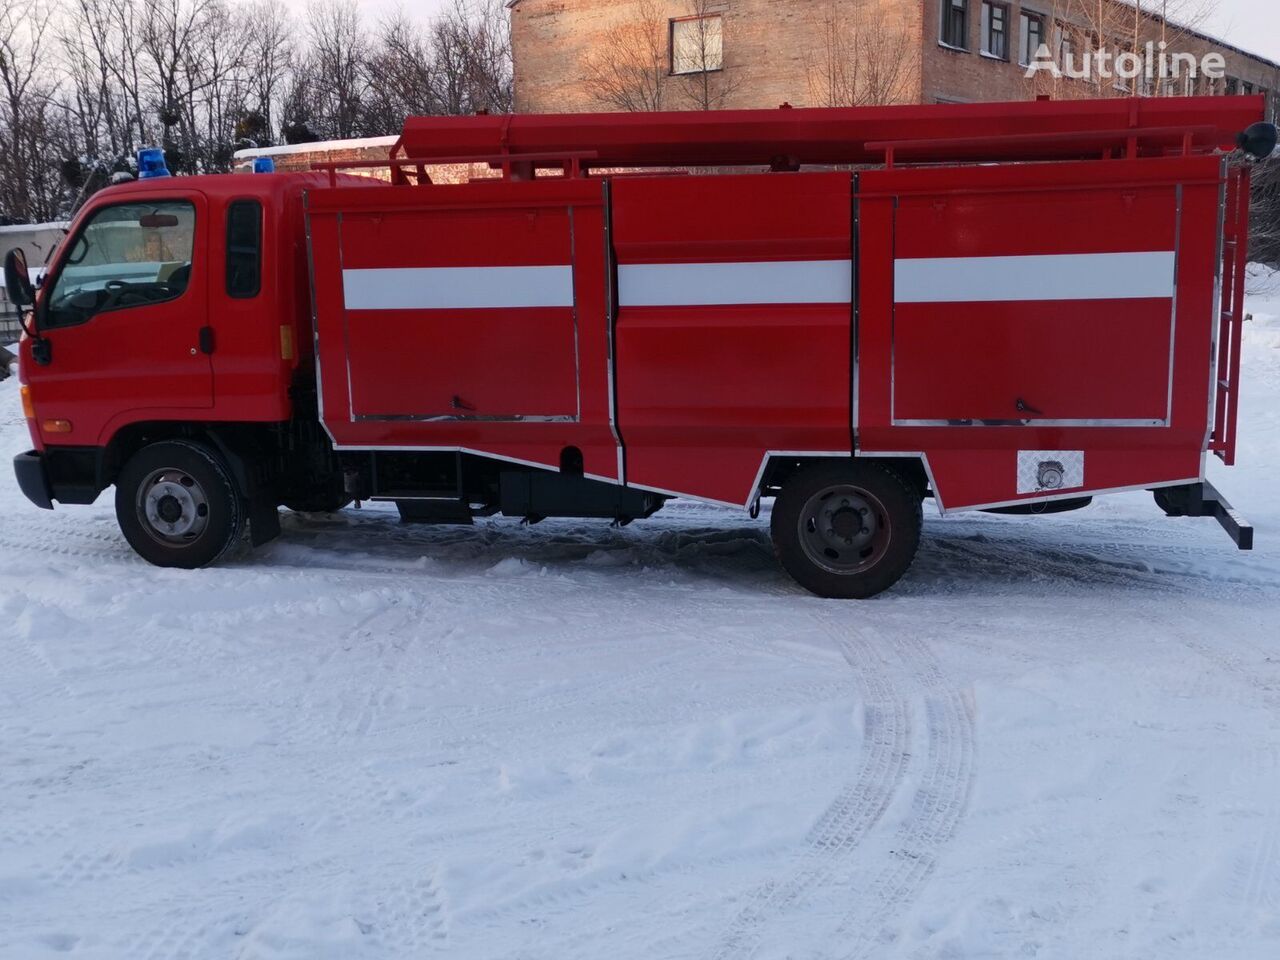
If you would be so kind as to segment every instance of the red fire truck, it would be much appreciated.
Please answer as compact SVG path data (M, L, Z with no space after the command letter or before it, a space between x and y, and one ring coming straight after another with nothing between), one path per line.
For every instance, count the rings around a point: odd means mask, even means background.
M310 174L144 178L101 191L83 208L34 293L20 253L8 257L7 282L14 301L33 306L21 350L22 395L35 449L15 462L20 486L37 506L91 503L112 484L123 536L149 562L193 569L216 561L247 531L255 546L279 535L278 507L327 511L361 499L395 502L407 521L467 524L476 516L600 518L628 524L680 496L754 511L773 498L772 533L783 567L821 596L865 598L892 586L906 571L919 545L925 498L942 510L1040 513L1082 507L1096 494L1145 488L1169 515L1216 516L1246 550L1253 534L1204 478L1207 454L1234 462L1250 161L1270 155L1277 141L1260 96L661 114L409 119L378 180L326 164ZM493 174L462 184L432 183L433 166L478 163Z

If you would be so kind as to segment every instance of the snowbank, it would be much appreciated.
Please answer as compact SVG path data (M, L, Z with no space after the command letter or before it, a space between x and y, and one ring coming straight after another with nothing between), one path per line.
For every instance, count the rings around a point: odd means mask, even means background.
M286 518L284 538L253 557L197 574L146 568L119 539L108 504L44 514L29 507L0 467L0 956L107 958L543 958L810 957L1268 958L1280 955L1280 515L1274 491L1280 464L1280 300L1257 279L1246 340L1241 467L1213 475L1258 529L1259 551L1240 555L1210 521L1165 521L1145 494L1123 495L1076 514L1032 520L968 515L929 522L919 564L896 592L863 606L819 601L801 593L776 569L762 521L684 505L620 532L600 524L483 522L473 530L400 527L389 510L347 511L331 519ZM0 463L28 444L13 380L0 385Z

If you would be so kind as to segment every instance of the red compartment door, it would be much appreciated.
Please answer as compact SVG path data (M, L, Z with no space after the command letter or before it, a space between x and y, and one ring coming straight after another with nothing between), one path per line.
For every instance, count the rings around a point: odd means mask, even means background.
M618 423L626 449L628 483L718 502L744 505L755 497L762 466L770 453L847 456L851 453L852 292L852 179L845 173L618 179L613 188L613 241L618 265L617 390Z
M579 411L571 209L546 207L345 212L339 226L351 414L356 420L437 419L519 420L578 419Z
M939 426L1015 422L1043 425L1164 426L1170 419L1175 281L1178 239L1178 194L1174 185L1161 185L1121 191L1042 190L1021 193L902 196L895 219L892 416L894 426ZM1043 230L1038 242L1026 235Z

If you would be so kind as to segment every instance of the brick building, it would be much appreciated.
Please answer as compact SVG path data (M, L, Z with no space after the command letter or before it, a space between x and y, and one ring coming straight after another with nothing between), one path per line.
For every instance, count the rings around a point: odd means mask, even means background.
M234 168L236 173L251 173L254 160L261 157L271 157L276 169L282 172L310 171L313 163L385 160L397 139L396 135L383 137L336 141L329 141L240 150L234 154Z
M512 0L512 42L515 64L517 110L524 113L624 109L770 108L785 102L800 106L1025 99L1042 92L1058 98L1142 94L1261 92L1269 95L1273 114L1280 99L1280 65L1194 31L1165 24L1123 0L1034 0ZM1065 65L1063 54L1098 50L1141 55L1164 39L1172 52L1222 55L1226 76L1220 80L1161 77L1157 65L1133 83L1026 77L1026 67L1043 41Z

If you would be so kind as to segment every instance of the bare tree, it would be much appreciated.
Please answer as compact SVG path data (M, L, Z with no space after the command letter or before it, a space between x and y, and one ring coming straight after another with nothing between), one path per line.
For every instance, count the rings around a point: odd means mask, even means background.
M340 140L360 135L361 105L367 89L364 29L355 0L318 0L309 7L307 16L309 51L305 67L312 79L311 95L314 99L315 117L326 135Z
M628 112L658 111L662 109L669 66L667 46L669 28L668 20L654 0L638 0L635 14L605 31L600 41L583 60L583 69L587 84L597 102L611 108Z
M832 107L893 104L914 102L919 96L918 57L912 55L917 41L903 9L895 7L891 12L877 0L855 0L839 3L831 0L823 26L822 43L808 67L808 83L811 99L816 105Z
M436 96L437 67L430 37L417 22L410 19L399 10L379 23L373 49L368 58L367 68L372 79L364 107L363 124L367 132L382 131L389 134L399 128L406 116L439 113L439 103Z
M1184 93L1185 76L1175 76L1171 61L1174 53L1190 54L1185 48L1218 5L1214 0L1051 0L1046 4L1045 43L1051 56L1065 72L1069 56L1079 72L1087 68L1089 77L1055 76L1042 70L1029 79L1029 93L1063 99L1174 95ZM1123 57L1141 67L1141 75L1135 78L1119 77L1118 58ZM1098 56L1104 56L1111 66L1109 77L1100 76Z
M223 170L229 167L233 154L233 145L251 91L247 70L249 42L249 22L242 11L229 6L222 0L214 0L206 10L194 57L184 72L187 90L189 126L196 134L189 148L200 170Z
M480 112L509 113L514 105L509 10L503 0L454 0L452 7L434 25L431 38L435 56L434 86L441 113L454 115Z
M16 220L25 221L43 215L49 200L48 172L44 152L51 137L49 103L51 88L42 81L43 53L46 35L47 16L45 11L7 0L0 0L0 186L0 215Z
M136 144L154 143L156 138L156 125L144 108L147 78L143 64L143 48L140 40L144 31L141 14L134 0L90 0L103 4L110 44L101 53L106 65L119 89L127 126L138 132Z
M248 73L249 101L240 121L237 138L250 140L256 145L269 145L278 117L278 105L283 94L287 76L295 61L294 23L281 0L256 0L244 13L246 46L244 59ZM246 123L251 113L257 116Z
M1270 162L1255 164L1252 171L1252 193L1250 255L1252 261L1268 265L1280 270L1280 157L1273 157Z
M470 71L475 109L496 113L509 113L513 110L514 94L510 8L504 0L456 0L454 18L469 25L467 34L470 38Z

